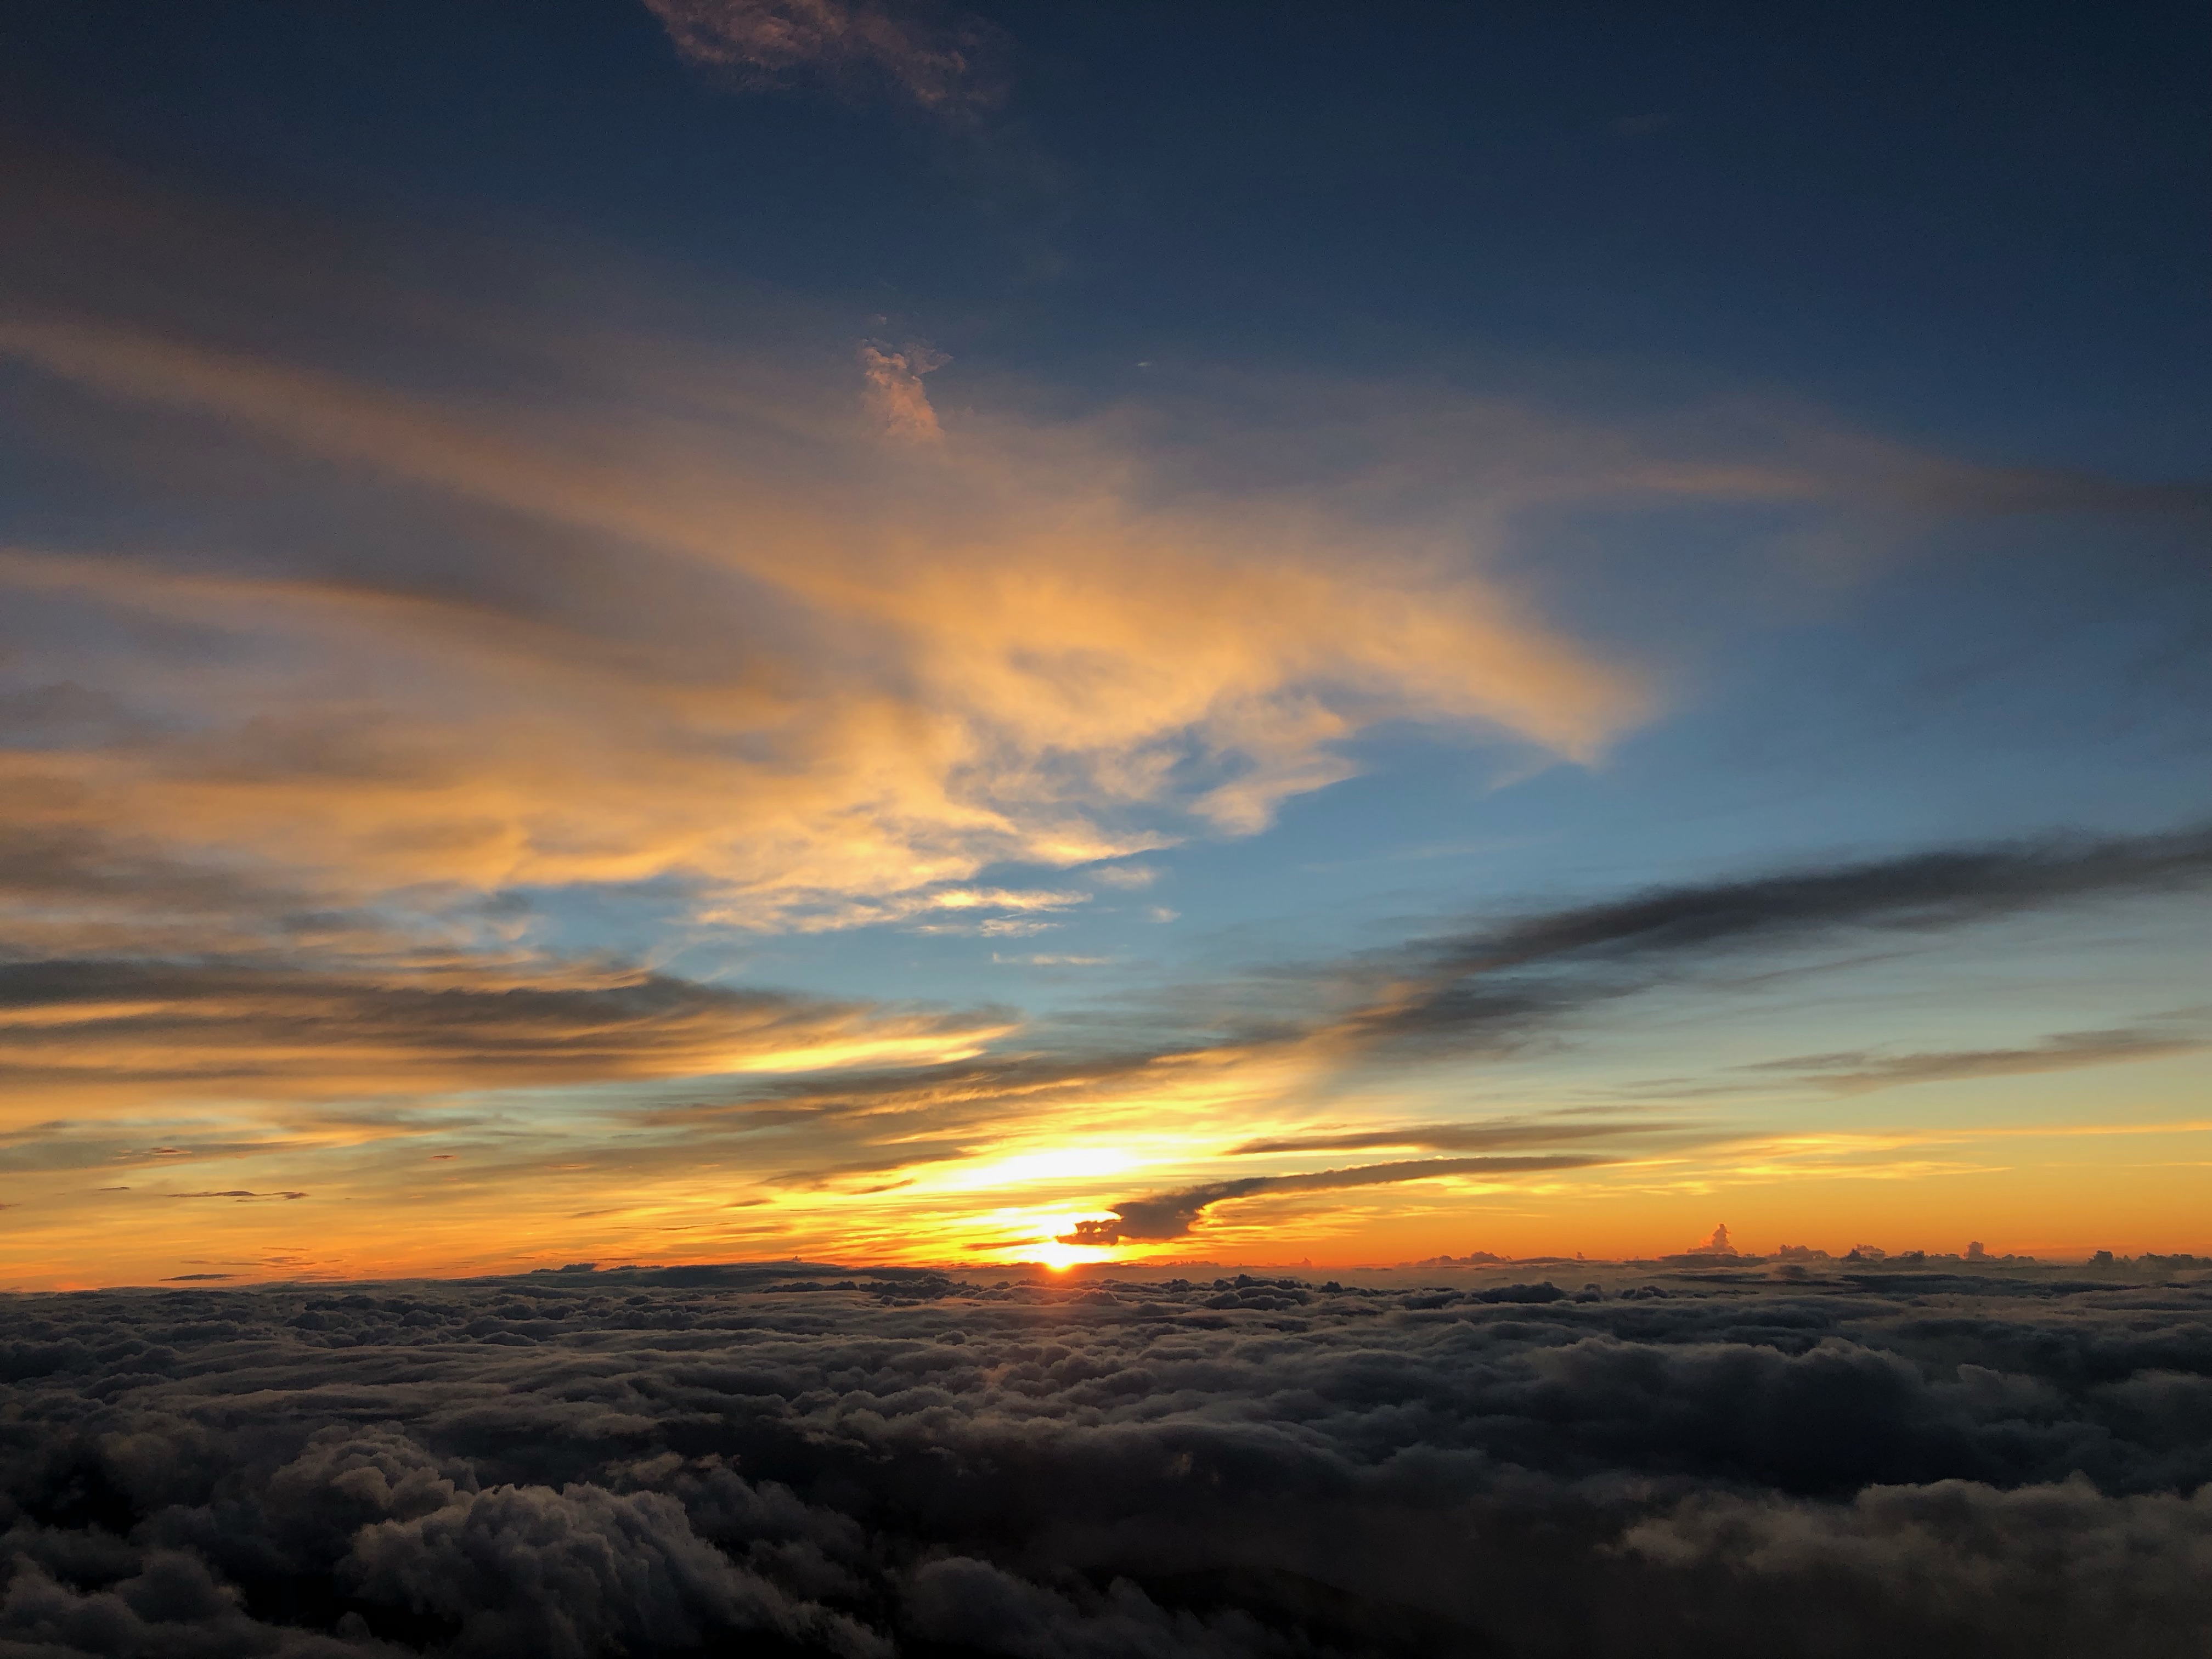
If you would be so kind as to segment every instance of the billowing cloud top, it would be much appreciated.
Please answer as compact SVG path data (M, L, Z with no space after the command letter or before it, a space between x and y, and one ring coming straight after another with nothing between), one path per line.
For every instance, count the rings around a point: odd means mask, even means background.
M1645 1650L1747 1659L1775 1652L1778 1631L1814 1631L1837 1650L2179 1659L2212 1637L2212 1487L2203 1425L2212 1389L2208 1263L2161 1260L2060 1270L1954 1259L1907 1263L1510 1264L1340 1282L1250 1273L1061 1284L807 1266L550 1272L503 1280L166 1291L14 1298L0 1307L0 1370L21 1413L0 1436L0 1643L27 1656L268 1655L284 1659L753 1650L872 1659L949 1652L1197 1659Z

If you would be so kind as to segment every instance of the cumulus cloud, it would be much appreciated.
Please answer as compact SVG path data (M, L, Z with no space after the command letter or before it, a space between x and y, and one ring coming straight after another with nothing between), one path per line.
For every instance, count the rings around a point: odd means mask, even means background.
M337 1572L341 1583L362 1599L403 1606L455 1629L453 1652L492 1656L532 1653L576 1659L607 1653L644 1653L696 1647L712 1632L763 1631L792 1638L809 1626L820 1647L858 1659L890 1654L890 1644L848 1620L798 1606L774 1586L740 1569L695 1531L681 1502L652 1491L617 1495L585 1482L560 1488L508 1486L453 1495L428 1513L373 1522L355 1534Z
M505 1279L15 1297L0 1304L0 1376L15 1412L0 1428L0 1644L30 1656L270 1655L292 1659L750 1650L862 1658L935 1651L1199 1659L1649 1651L1754 1659L1814 1631L1837 1650L2181 1659L2212 1638L2209 1286L2201 1266L1814 1267L1787 1284L1725 1261L1664 1271L1578 1261L1564 1287L1523 1263L1324 1284L1279 1276L969 1283L939 1273L805 1264L563 1271Z
M1003 91L996 70L1002 43L989 25L971 16L933 20L922 6L874 3L870 0L644 0L684 58L693 64L734 71L745 82L761 85L808 71L837 81L871 77L925 109L947 116L964 116L996 101Z
M1948 1625L1993 1651L2117 1648L2147 1653L2179 1653L2206 1632L2208 1611L2197 1575L2212 1554L2212 1490L2109 1497L2078 1474L2063 1481L2008 1490L1966 1480L1863 1489L1846 1505L1718 1493L1697 1496L1623 1534L1623 1548L1680 1572L1726 1573L1759 1595L1820 1585L1840 1594L1853 1585L1881 1609L1873 1622L1908 1644L1916 1631Z

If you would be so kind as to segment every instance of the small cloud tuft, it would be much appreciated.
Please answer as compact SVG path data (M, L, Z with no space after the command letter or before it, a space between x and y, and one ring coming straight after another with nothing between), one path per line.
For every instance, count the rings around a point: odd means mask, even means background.
M942 439L942 429L921 379L951 361L950 357L921 343L911 343L896 350L872 342L861 344L857 354L866 380L865 401L893 437L930 442Z
M1158 878L1159 871L1154 866L1139 863L1106 866L1095 868L1089 872L1091 878L1103 885L1127 890L1139 890L1151 886Z
M304 1191L292 1190L260 1192L248 1189L224 1189L173 1194L167 1195L173 1199L227 1199L240 1202L259 1200L289 1200L302 1199L308 1195Z
M1708 1239L1686 1251L1686 1255L1721 1257L1733 1257L1741 1254L1729 1241L1729 1229L1724 1223L1717 1225Z

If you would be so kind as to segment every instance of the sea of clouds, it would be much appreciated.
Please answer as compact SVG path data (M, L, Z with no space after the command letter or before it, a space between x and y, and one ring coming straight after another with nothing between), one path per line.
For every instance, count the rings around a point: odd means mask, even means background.
M0 1304L0 1656L194 1656L1002 1655L1044 1659L1291 1655L2204 1655L2212 1642L2212 1264L2167 1261L2077 1267L1960 1262L1456 1266L1346 1285L1235 1273L1139 1281L776 1267L569 1271L497 1280L17 1294Z

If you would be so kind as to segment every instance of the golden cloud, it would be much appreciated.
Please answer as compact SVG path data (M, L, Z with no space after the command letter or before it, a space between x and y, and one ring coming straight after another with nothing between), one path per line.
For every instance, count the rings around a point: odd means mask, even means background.
M0 584L33 605L15 672L29 687L92 684L106 711L84 740L8 750L0 770L21 821L120 827L187 859L250 861L346 902L440 883L474 888L679 878L708 920L747 927L817 927L884 920L941 904L994 862L1070 866L1207 833L1255 833L1286 799L1351 775L1350 743L1381 722L1409 720L1497 732L1583 760L1646 706L1636 677L1546 628L1430 532L1371 524L1299 496L1167 489L1139 444L1104 421L1035 423L975 414L921 447L916 358L903 358L890 436L860 416L852 388L818 390L811 405L748 401L742 369L708 412L668 387L550 413L477 395L443 401L106 324L42 318L0 325L0 350L94 393L175 446L251 443L310 498L337 474L419 537L409 554L82 555L18 550L0 559Z

